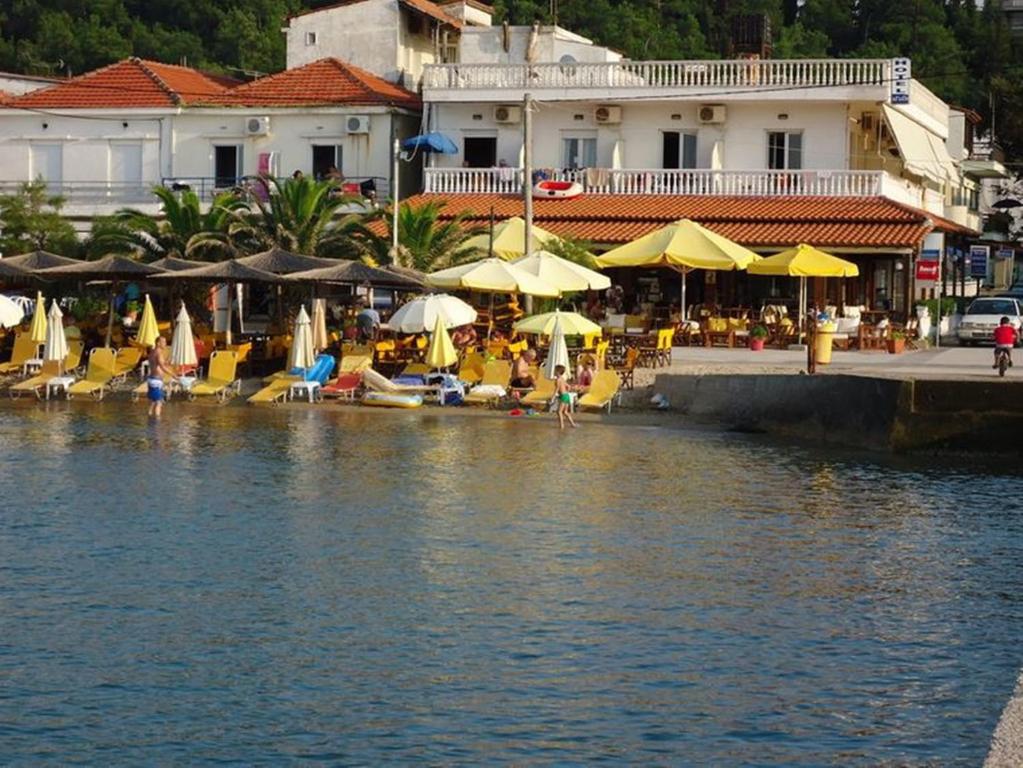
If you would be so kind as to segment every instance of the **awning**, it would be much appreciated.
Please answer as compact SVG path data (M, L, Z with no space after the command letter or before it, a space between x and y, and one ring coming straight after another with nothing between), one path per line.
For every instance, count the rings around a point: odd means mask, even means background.
M909 172L926 177L938 183L958 179L958 170L948 153L943 141L919 124L887 105L882 105L885 120L894 137L905 167Z

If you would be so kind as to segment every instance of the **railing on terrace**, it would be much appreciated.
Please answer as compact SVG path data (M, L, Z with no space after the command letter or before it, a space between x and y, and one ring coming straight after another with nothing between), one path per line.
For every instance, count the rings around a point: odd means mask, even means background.
M79 181L66 181L62 182L47 182L46 187L48 195L64 197L66 204L87 203L101 203L124 204L155 201L152 195L152 184L135 182ZM17 194L29 180L0 180L0 194L6 195Z
M881 86L887 84L891 75L891 61L886 59L807 59L806 60L628 61L589 63L555 63L513 64L461 63L428 65L424 70L423 89L479 89L616 88L692 89L737 88L741 89L858 86Z
M863 197L881 195L885 173L881 171L833 170L805 170L797 171L749 170L601 169L556 171L550 176L555 180L578 181L589 194L714 195L747 196L830 196ZM446 194L518 194L521 190L523 170L514 168L470 169L448 169L428 168L425 173L425 192Z

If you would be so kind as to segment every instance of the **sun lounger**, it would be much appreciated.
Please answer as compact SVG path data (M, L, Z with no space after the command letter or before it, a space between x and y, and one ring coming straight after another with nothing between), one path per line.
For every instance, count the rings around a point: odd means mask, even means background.
M419 394L438 394L438 387L434 385L415 385L403 384L392 381L370 367L361 373L363 384L369 389L380 392L390 393Z
M475 352L466 354L460 366L458 375L460 380L469 385L477 384L482 380L486 362L482 354Z
M468 404L482 404L493 405L504 396L510 378L512 362L508 360L491 360L485 364L483 375L479 385L464 398L464 402Z
M276 404L284 401L292 384L298 381L303 381L301 376L284 375L274 379L261 389L248 398L247 402L251 404L258 404L265 403Z
M606 409L610 414L612 402L619 397L621 385L620 376L614 371L607 370L597 372L588 392L579 397L577 407L584 408Z
M237 353L232 351L218 350L211 354L207 380L196 383L189 392L189 399L211 396L217 398L221 403L238 393L241 381L236 378L237 368Z
M350 373L357 373L372 367L372 358L371 354L367 354L347 353L342 357L339 369L339 374Z
M48 382L52 379L65 373L69 375L79 366L84 345L82 341L70 341L68 345L68 352L63 363L59 361L45 361L39 373L23 381L11 386L8 391L12 398L25 394L33 394L38 398L42 396Z
M541 376L537 381L536 388L525 394L520 401L522 405L529 406L541 406L550 402L554 398L556 388L555 381Z
M116 354L114 368L114 379L119 380L125 378L140 365L145 351L136 347L129 346L118 349Z
M322 387L320 393L325 397L336 397L350 400L354 400L357 392L362 384L362 377L361 373L341 373L334 381Z
M102 399L109 384L114 377L116 354L112 348L102 347L92 348L89 355L88 364L85 376L82 380L72 383L66 390L66 395L69 400L76 395L89 395L98 400Z
M424 363L413 362L406 365L402 370L400 375L405 376L425 375L431 371L430 367Z
M26 361L36 358L39 345L31 340L30 332L21 332L16 334L10 361L0 364L0 375L6 375L18 373L21 371Z

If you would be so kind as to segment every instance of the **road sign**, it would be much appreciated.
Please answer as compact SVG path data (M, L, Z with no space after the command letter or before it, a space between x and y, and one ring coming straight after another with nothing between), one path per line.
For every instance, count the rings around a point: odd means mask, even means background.
M972 245L969 250L970 277L978 279L983 279L987 277L987 271L990 252L990 246Z

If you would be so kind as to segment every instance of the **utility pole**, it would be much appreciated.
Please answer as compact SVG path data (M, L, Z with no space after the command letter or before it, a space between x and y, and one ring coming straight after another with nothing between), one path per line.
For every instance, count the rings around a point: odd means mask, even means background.
M531 256L532 242L533 209L532 164L532 128L531 93L525 93L523 99L523 139L524 145L522 178L524 206L524 257ZM526 300L526 313L532 313L532 297L527 295Z
M398 230L399 218L399 183L398 179L400 170L399 165L401 143L399 138L395 137L393 144L392 195L393 218L392 223L392 262L402 267L399 252L399 234Z

